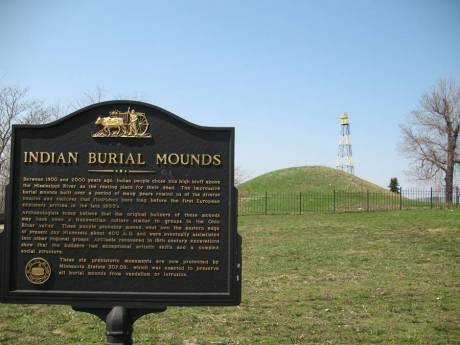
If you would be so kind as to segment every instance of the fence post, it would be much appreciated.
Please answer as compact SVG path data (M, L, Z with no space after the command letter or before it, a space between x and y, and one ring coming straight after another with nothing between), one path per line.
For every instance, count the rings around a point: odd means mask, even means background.
M267 215L267 205L268 193L266 190L265 194L265 198L264 209L264 214Z
M334 188L333 193L333 213L336 213L336 192Z
M400 210L402 210L402 187L400 187L399 193L400 199L399 197L400 201Z
M430 191L430 207L432 210L433 206L433 189L431 186Z
M302 192L299 192L299 213L301 216L302 212Z
M367 199L366 197L367 203L367 212L369 212L369 190L367 190Z

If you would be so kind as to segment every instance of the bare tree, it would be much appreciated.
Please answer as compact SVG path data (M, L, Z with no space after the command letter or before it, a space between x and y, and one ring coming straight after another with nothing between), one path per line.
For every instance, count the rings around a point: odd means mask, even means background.
M11 126L20 116L24 115L27 108L25 101L25 96L27 92L27 89L8 87L2 87L0 90L0 172L3 172L5 163L8 157L8 152L11 136Z
M149 99L143 92L135 91L129 94L124 93L120 93L108 95L110 91L98 85L92 89L83 92L82 96L69 104L69 110L74 111L96 103L98 103L109 100L126 100L145 101Z
M9 148L11 136L11 127L13 123L39 124L55 120L72 110L76 110L92 104L101 102L108 99L108 91L98 85L93 89L83 92L82 96L64 108L61 104L47 105L42 101L32 100L28 99L28 89L19 87L5 86L0 88L0 184L5 181L5 178L8 174L7 166L9 158ZM133 99L142 99L142 94L135 94ZM122 99L121 95L113 98L116 99Z
M107 91L103 88L101 86L97 85L93 90L89 90L85 91L81 97L75 101L71 103L70 107L74 110L79 110L77 109L83 108L89 105L101 102L105 100L107 100Z
M56 106L46 106L42 101L31 100L27 98L28 90L24 88L8 86L0 87L0 185L5 184L8 177L9 150L10 146L12 131L12 124L17 123L33 124L44 123L57 118L59 115L60 108Z
M238 186L249 178L249 175L244 172L241 168L242 167L236 167L234 171L234 183L237 188Z
M12 132L12 125L16 123L29 124L40 124L56 120L67 112L69 107L63 107L59 104L51 105L46 105L43 101L33 100L28 97L28 89L15 86L0 86L0 214L4 208L4 200L3 196L5 186L9 178L9 170L10 148ZM91 91L85 92L82 98L75 103L81 103L81 107L101 101L103 97L104 92L102 88L96 87L95 91Z
M460 163L459 135L460 127L460 88L456 86L455 81L440 80L434 88L421 97L419 108L411 113L408 123L401 126L403 141L401 148L407 157L412 160L413 166L412 172L417 178L427 180L442 176L444 180L446 202L451 203L453 195L453 180L455 165Z

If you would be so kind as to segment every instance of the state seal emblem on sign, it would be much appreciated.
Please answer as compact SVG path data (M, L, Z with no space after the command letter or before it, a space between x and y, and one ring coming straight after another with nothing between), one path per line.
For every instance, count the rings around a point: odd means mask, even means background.
M100 116L96 119L95 124L102 126L102 129L92 135L92 137L113 137L136 138L149 138L152 136L148 132L149 124L145 113L136 112L133 108L129 107L125 113L118 110L109 111L109 116L102 117Z
M49 279L51 275L51 267L48 261L45 259L38 257L32 259L28 261L26 265L25 272L26 277L29 282L35 285L40 285L46 283Z

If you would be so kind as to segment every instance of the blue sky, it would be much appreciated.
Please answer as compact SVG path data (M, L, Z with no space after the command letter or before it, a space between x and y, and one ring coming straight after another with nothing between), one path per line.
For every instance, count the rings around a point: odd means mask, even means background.
M283 167L307 165L335 166L340 112L347 111L350 117L356 175L384 186L396 175L405 187L413 184L404 174L409 162L397 151L400 138L399 125L418 104L420 96L441 78L451 78L460 83L460 0L411 1L122 1L34 1L2 0L0 5L0 83L30 87L30 96L51 103L69 104L97 86L103 87L109 97L139 98L164 108L192 122L202 125L236 127L236 164L251 176Z

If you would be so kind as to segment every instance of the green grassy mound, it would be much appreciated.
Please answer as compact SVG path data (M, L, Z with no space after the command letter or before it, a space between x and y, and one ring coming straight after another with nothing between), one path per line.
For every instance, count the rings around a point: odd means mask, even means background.
M358 177L349 174L332 168L317 166L305 166L278 170L259 176L244 183L239 186L239 215L256 214L282 214L310 212L351 212L385 210L394 210L405 208L430 207L426 199L418 199L400 198L399 194L390 191Z
M387 190L365 180L336 169L320 166L305 166L301 167L294 167L274 171L261 175L246 182L240 185L238 189L242 192L268 192L272 193L293 191L307 193L328 193L334 190L339 191L348 191L357 192L361 191L380 192L386 192Z

